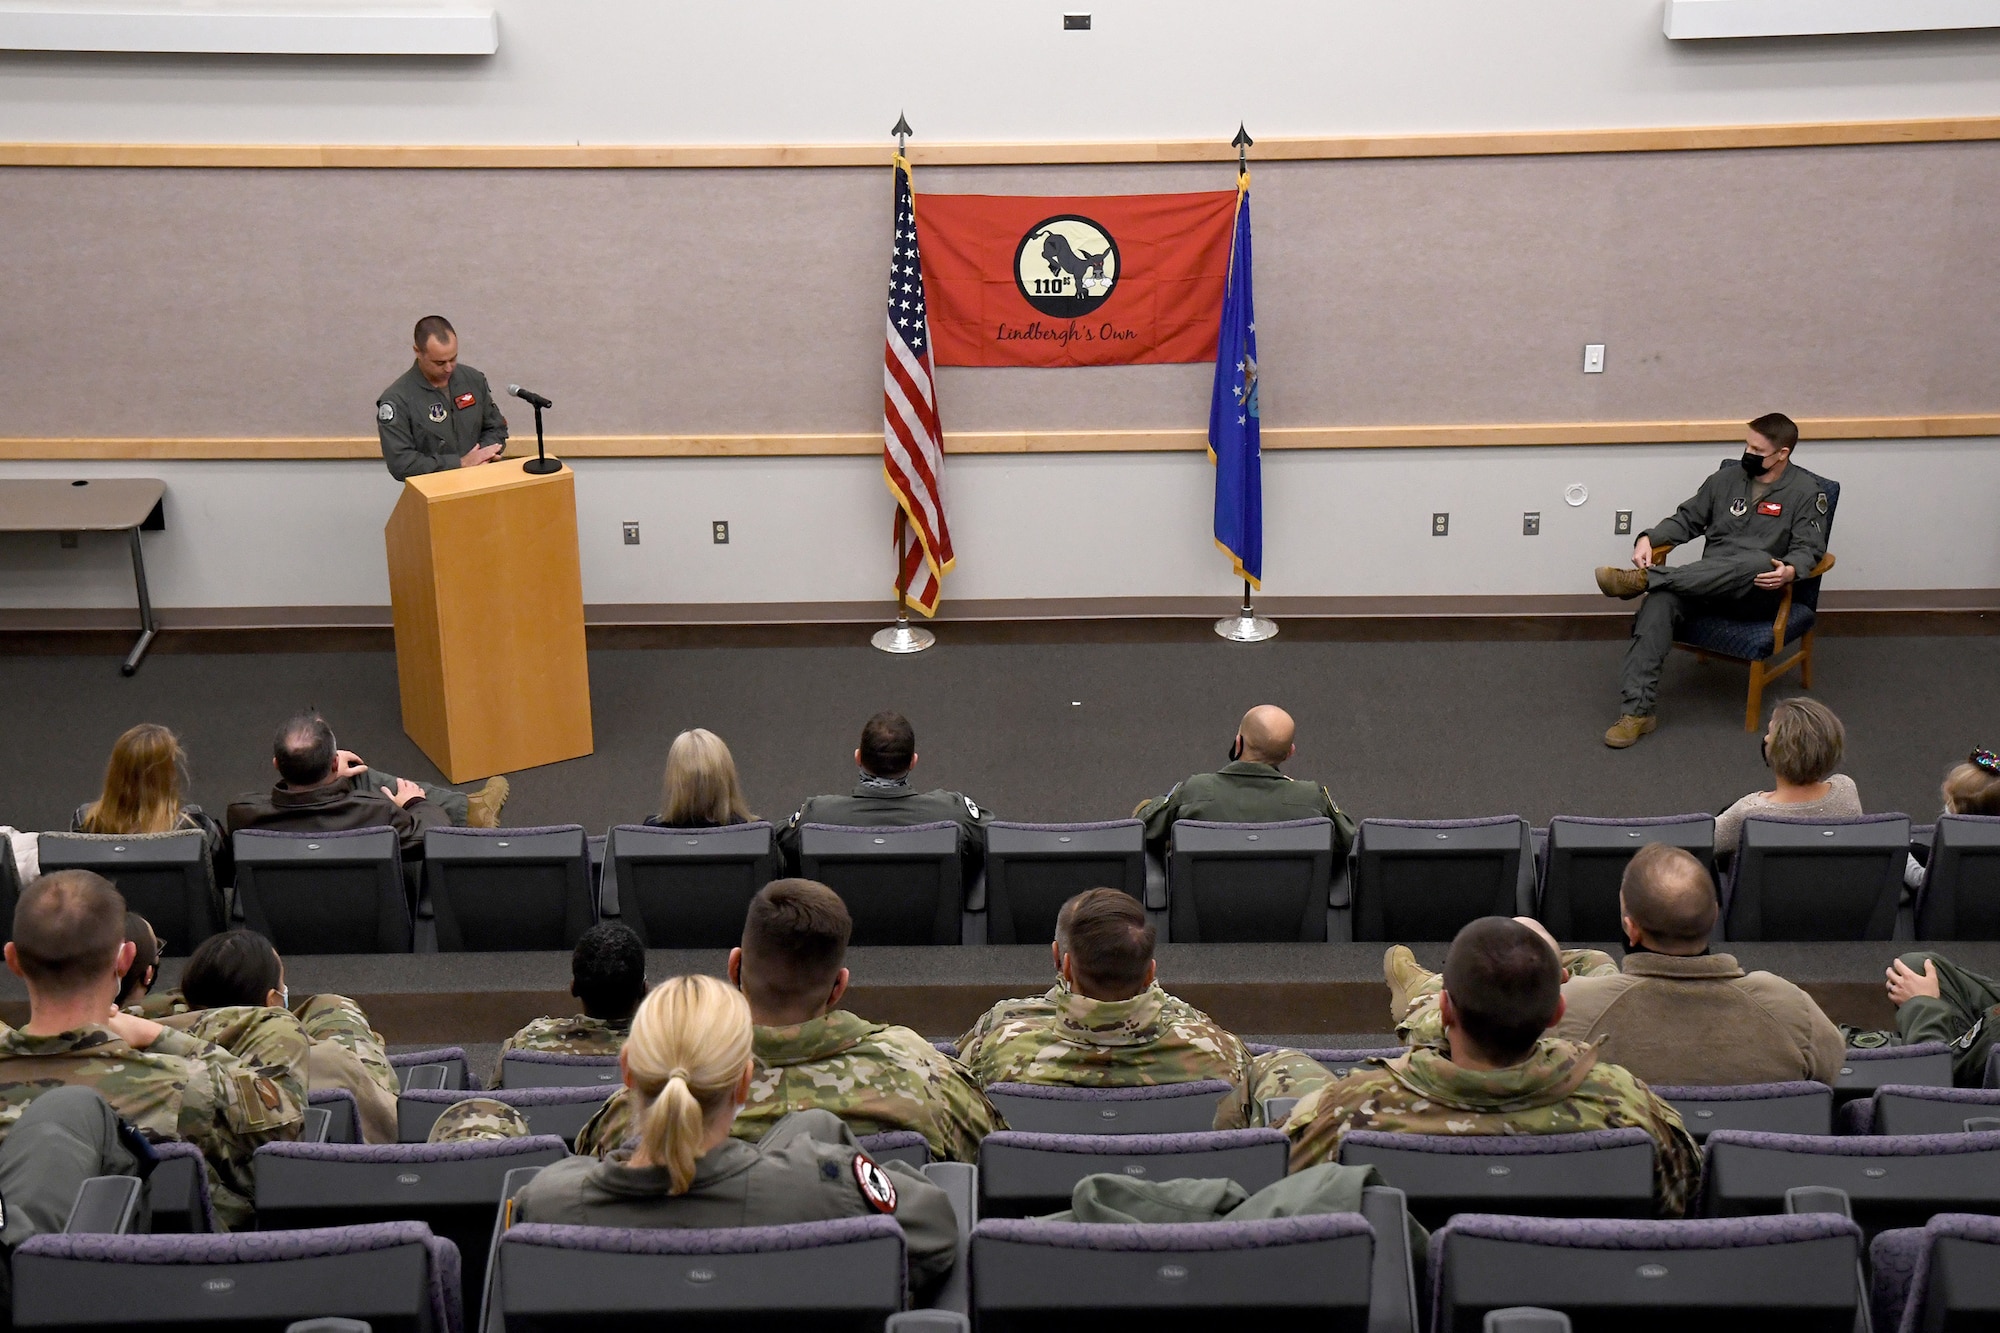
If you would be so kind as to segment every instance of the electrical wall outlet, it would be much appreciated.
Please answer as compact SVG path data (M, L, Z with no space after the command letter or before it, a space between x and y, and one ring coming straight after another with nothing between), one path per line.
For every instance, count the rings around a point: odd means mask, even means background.
M1630 535L1632 531L1632 525L1633 511L1627 510L1616 510L1614 531L1615 535Z
M640 545L640 524L635 521L629 521L622 524L623 543L629 545Z
M1431 520L1431 535L1438 537L1448 536L1449 528L1449 512L1433 512Z
M1605 368L1605 344L1588 344L1584 346L1583 372L1587 374L1603 373Z
M1522 530L1524 536L1538 536L1541 529L1541 514L1537 511L1524 512Z
M730 540L729 531L729 522L718 520L712 522L712 544L728 544Z
M1087 13L1064 13L1063 18L1063 30L1068 31L1089 31L1092 26L1092 16Z

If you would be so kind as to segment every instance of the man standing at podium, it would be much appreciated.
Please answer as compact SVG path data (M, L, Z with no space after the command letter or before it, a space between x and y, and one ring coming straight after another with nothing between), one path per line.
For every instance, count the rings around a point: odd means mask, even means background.
M418 475L489 462L501 456L509 431L482 372L458 362L458 341L451 323L441 315L428 315L417 321L414 332L415 359L412 367L384 391L377 401L378 430L384 459L392 476L399 481Z

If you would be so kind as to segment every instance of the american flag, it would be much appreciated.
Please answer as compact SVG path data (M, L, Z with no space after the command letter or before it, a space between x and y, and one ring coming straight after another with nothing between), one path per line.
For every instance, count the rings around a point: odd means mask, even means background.
M942 445L909 163L900 153L895 158L895 242L888 286L884 388L885 480L898 504L894 535L898 561L897 587L906 600L927 616L934 615L941 595L941 579L955 564L943 496Z

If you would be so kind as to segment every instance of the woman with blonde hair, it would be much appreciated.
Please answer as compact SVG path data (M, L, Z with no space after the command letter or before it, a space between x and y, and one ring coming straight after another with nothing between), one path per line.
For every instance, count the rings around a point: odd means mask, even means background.
M1945 775L1940 791L1944 814L2000 817L2000 754L1982 747L1972 751L1968 759L1951 767ZM1927 865L1913 854L1907 859L1904 881L1907 888L1914 890L1922 888L1927 879Z
M1791 697L1774 706L1763 744L1764 758L1777 779L1774 791L1749 793L1717 818L1715 843L1717 854L1734 854L1739 842L1744 818L1761 813L1798 819L1855 819L1864 813L1853 779L1836 771L1844 755L1844 727L1832 710L1814 700Z
M681 732L671 745L667 758L659 813L644 820L647 826L675 828L710 828L747 823L757 818L745 806L732 754L719 736L705 729L697 728Z
M770 1225L883 1214L895 1217L905 1233L913 1285L921 1296L942 1281L955 1262L957 1227L950 1200L941 1189L901 1162L876 1164L833 1113L816 1109L789 1114L754 1144L730 1137L731 1125L757 1074L749 1007L741 993L716 977L683 975L663 982L642 1001L619 1057L623 1082L639 1105L636 1134L604 1159L576 1155L546 1168L516 1196L515 1218L523 1222L649 1228L709 1228Z
M133 836L197 829L202 832L216 870L217 884L229 883L226 861L227 843L222 826L197 805L184 802L187 781L185 753L173 731L159 724L141 723L126 730L113 745L100 798L78 807L73 817L72 832Z

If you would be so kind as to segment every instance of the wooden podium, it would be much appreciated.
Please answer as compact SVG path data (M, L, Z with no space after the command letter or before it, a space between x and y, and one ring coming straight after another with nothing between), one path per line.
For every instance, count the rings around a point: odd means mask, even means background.
M385 529L404 729L453 784L588 755L593 747L573 479L568 467L542 477L524 473L521 459L410 477Z

